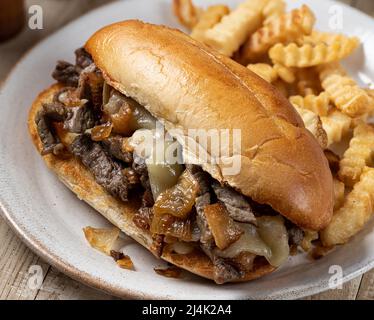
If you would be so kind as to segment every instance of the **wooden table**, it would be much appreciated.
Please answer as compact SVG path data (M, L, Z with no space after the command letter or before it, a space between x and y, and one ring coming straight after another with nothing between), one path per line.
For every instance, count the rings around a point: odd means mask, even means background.
M114 297L88 287L71 279L49 265L27 248L0 217L0 299L115 299ZM44 13L44 29L36 31L27 29L16 38L0 46L0 82L5 79L6 75L22 54L36 42L85 12L113 0L26 0L27 7L33 4L38 4L42 6ZM374 299L374 270L345 284L341 290L332 290L306 298L310 300L333 299ZM32 290L28 288L27 282L30 276L29 269L33 265L39 265L43 268L44 279L41 288L37 290ZM374 1L368 0L340 0L358 8L374 17Z

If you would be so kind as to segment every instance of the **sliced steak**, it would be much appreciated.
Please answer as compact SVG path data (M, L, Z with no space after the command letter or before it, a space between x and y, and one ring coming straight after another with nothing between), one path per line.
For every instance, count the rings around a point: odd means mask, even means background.
M209 175L200 168L196 166L188 166L187 168L191 171L199 186L199 190L195 201L196 215L196 222L200 230L200 242L204 244L211 244L214 240L210 229L205 216L204 210L205 206L209 205L211 202L211 198L209 185L210 183L210 179Z
M211 260L213 264L214 268L214 280L217 284L221 284L239 279L241 278L241 273L233 266L225 261L225 259L218 256L213 253L214 245L213 243L209 244L201 244L201 248L204 252Z
M140 176L140 182L144 189L151 189L150 184L147 167L145 161L145 159L139 156L134 152L133 155L133 160L132 167Z
M82 133L95 125L94 117L90 108L86 105L79 107L75 107L71 108L67 107L61 102L54 102L43 104L42 109L36 114L35 121L39 136L43 145L43 149L42 153L43 155L51 153L58 155L58 151L61 150L61 144L59 139L55 133L53 126L53 122L63 122L64 129L72 133Z
M214 271L214 281L218 284L222 284L240 279L242 277L241 272L240 272L233 266L228 263L226 263L224 259L215 256L213 259Z
M53 70L52 76L54 79L63 84L67 86L76 87L78 86L79 76L79 69L78 69L72 64L65 61L58 61L54 71Z
M82 69L82 70L86 68L93 63L93 60L90 54L83 48L80 48L75 51L76 61L76 66Z
M84 133L88 129L93 128L96 122L94 114L92 110L87 103L84 106L80 107L68 108L66 119L64 121L64 129L72 133Z
M126 163L132 163L133 161L133 157L132 152L127 152L122 150L122 147L124 143L125 139L124 137L117 135L113 136L111 136L107 139L103 140L102 143L106 148L109 154L117 159L122 161Z
M64 148L64 147L57 135L56 135L52 126L52 121L47 117L45 115L43 110L40 110L37 114L35 118L35 122L37 129L38 134L43 146L42 155L53 154L57 156L61 154Z
M231 218L232 218L236 221L247 223L251 223L256 224L256 219L254 215L253 211L249 203L244 196L237 192L233 189L229 187L225 187L221 185L217 182L212 183L212 187L219 201L223 203L227 209Z
M70 149L71 153L80 159L84 165L88 168L95 178L96 182L106 189L110 194L124 201L128 201L128 194L130 186L119 164L113 161L111 157L106 153L100 144L92 141L89 135L80 135L75 138L69 149Z
M211 201L210 200L210 196L209 192L197 197L195 201L196 213L197 211L196 220L197 224L200 230L200 242L204 244L205 243L210 243L214 241L212 233L207 222L206 217L204 211L205 206L209 205Z
M80 99L85 99L89 100L92 105L96 115L101 116L101 109L102 105L103 93L104 80L101 72L93 62L92 64L85 68L80 74L78 83L77 94Z

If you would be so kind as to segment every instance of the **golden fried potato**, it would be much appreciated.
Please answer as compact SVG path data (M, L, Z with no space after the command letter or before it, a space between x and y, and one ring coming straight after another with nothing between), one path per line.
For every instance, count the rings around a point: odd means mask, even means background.
M291 43L286 45L279 43L275 45L270 49L269 54L270 57L274 63L280 63L288 67L295 67L304 68L328 63L341 60L352 54L353 51L359 47L360 42L358 38L354 37L351 38L346 37L342 38L337 38L330 44L323 42L319 42L315 44L306 43L301 45L295 43Z
M256 64L249 64L247 67L252 71L267 81L271 83L275 82L278 78L282 79L283 81L287 83L291 83L295 82L296 78L294 73L292 69L283 66L278 64L273 66L269 64L265 63L258 63Z
M327 135L328 140L327 147L333 144L341 141L342 139L350 130L352 119L339 111L335 109L332 109L327 116L321 117L322 124L325 131Z
M327 141L328 141L326 132L323 128L321 120L319 116L310 110L301 108L296 105L294 105L295 108L300 115L304 122L306 128L312 133L319 143L324 150L327 146Z
M364 89L361 89L358 85L355 80L347 76L345 72L339 64L328 64L319 68L322 87L330 94L331 99L339 110L353 118L361 116L370 111L372 107L370 98Z
M200 13L201 13L201 9L197 7L193 4L192 0L173 0L173 10L174 14L182 25L190 29L194 27L198 22Z
M315 95L308 95L304 97L300 96L291 96L289 99L291 103L300 107L300 108L307 109L319 115L320 116L327 116L328 113L330 108L330 98L328 93L324 92L317 96Z
M249 69L253 72L255 73L268 82L271 83L278 79L278 75L276 71L271 65L263 63L259 63L257 64L250 64L246 67Z
M315 16L308 6L304 5L299 9L292 10L290 13L286 13L273 19L258 30L250 37L243 47L241 54L241 61L246 62L254 60L268 51L273 46L279 43L284 43L293 41L305 34L311 34L315 21ZM280 64L288 66L284 62L278 61Z
M247 0L242 3L234 10L227 15L223 17L221 21L213 27L205 31L204 42L226 56L232 56L235 51L237 51L251 33L260 27L263 19L262 12L263 9L268 2L268 0L259 0L257 1Z
M374 168L365 167L359 181L345 199L343 206L335 212L331 222L326 229L323 230L320 234L322 242L324 246L331 246L345 243L353 236L361 230L370 219L374 212Z
M368 124L362 123L355 128L353 137L350 142L349 146L340 162L339 178L347 184L345 185L352 186L358 182L360 178L362 172L366 165L372 165L374 154L374 128Z
M279 77L281 79L287 83L294 83L296 80L296 78L294 70L291 68L286 67L280 64L275 64L273 68L275 70Z
M204 42L204 38L206 30L210 29L220 22L225 15L229 14L230 10L226 5L213 5L215 6L210 6L205 10L201 14L197 23L192 30L191 37L199 41Z
M270 0L268 4L264 7L263 11L264 21L264 25L269 23L274 19L286 13L286 7L287 5L284 0Z
M345 187L344 183L339 180L335 178L333 179L334 193L334 211L338 209L343 205L345 196Z

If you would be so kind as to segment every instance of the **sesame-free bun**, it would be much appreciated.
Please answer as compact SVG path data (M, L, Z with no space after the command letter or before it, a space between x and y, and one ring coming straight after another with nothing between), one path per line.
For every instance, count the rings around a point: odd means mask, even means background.
M305 128L301 119L285 97L280 94L275 88L243 66L192 39L179 31L134 20L130 20L107 26L95 33L86 43L85 48L92 56L95 63L102 71L107 82L122 93L131 97L149 110L168 129L183 129L183 136L176 136L180 141L190 138L188 129L237 129L241 132L241 152L230 150L229 157L241 160L240 172L234 175L226 174L221 164L204 163L203 168L222 183L228 184L245 195L262 204L267 204L300 227L311 230L320 230L327 226L332 217L333 207L333 191L332 176L326 159L321 148L315 139ZM219 158L220 150L213 145L207 151L213 158Z

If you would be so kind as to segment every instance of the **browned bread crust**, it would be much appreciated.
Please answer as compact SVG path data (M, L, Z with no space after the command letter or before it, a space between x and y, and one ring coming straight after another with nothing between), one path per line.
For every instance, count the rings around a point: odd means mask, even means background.
M86 44L86 49L93 57L96 64L103 72L105 79L119 91L131 97L143 105L169 129L177 128L185 131L185 138L188 134L186 129L241 129L241 154L236 154L231 151L230 156L241 158L241 172L236 175L224 175L220 165L203 165L204 170L220 181L230 185L257 202L269 205L300 227L313 230L320 230L327 226L331 219L333 210L333 191L332 176L326 159L318 143L306 129L297 113L287 100L269 84L244 67L197 42L181 32L166 27L153 25L134 20L130 20L107 26L95 33ZM219 150L212 148L207 151L214 157L219 156Z

